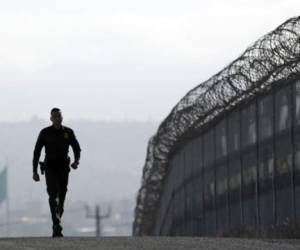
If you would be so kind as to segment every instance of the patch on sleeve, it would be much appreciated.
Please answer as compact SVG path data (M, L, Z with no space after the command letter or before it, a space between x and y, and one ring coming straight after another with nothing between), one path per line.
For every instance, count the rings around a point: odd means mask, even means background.
M66 131L64 134L64 139L69 139L69 135Z

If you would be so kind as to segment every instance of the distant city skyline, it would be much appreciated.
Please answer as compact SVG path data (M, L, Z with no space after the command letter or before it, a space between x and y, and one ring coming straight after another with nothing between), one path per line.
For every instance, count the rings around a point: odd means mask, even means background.
M239 56L250 45L262 36L274 29L289 18L297 15L300 8L300 2L295 0L280 1L276 0L246 2L234 0L224 2L220 0L204 1L189 0L185 1L166 1L118 0L106 1L86 0L64 0L47 2L35 0L0 1L0 32L1 36L0 47L0 121L15 121L30 120L34 115L48 120L50 108L57 106L62 109L66 120L80 119L121 121L125 119L141 121L153 120L160 121L164 119L175 105L189 90L215 74Z

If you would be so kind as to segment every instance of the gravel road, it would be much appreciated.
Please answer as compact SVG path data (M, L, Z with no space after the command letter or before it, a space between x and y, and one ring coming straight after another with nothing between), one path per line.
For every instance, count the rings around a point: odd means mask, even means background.
M133 250L171 250L213 250L217 249L228 250L255 250L261 249L262 250L289 250L300 249L300 240L267 240L245 239L223 238L207 238L185 237L106 237L94 238L67 237L63 238L58 238L54 239L50 238L16 238L0 239L0 250L49 250L80 250Z

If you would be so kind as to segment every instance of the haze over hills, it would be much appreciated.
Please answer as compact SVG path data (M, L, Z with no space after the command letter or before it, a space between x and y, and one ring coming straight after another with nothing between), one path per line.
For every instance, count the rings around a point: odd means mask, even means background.
M140 184L143 166L146 154L148 138L156 132L158 122L150 122L120 121L120 122L77 120L78 121L67 121L63 124L73 128L82 148L82 157L80 163L79 169L75 171L71 171L69 183L69 190L67 196L66 206L71 206L75 204L88 204L93 207L96 203L103 204L113 203L117 206L129 206L132 211L131 218L126 218L126 222L133 220L133 211L135 203L135 198ZM9 123L5 122L0 122L0 169L2 169L6 160L9 170L8 182L9 194L10 211L22 210L31 211L36 209L47 217L48 215L48 204L45 183L43 176L41 183L34 183L32 180L32 158L34 145L39 132L42 128L50 125L50 122L45 121L36 117L26 122ZM32 235L40 235L33 230ZM70 156L73 157L73 153L70 148ZM0 214L4 207L0 205ZM70 229L69 232L76 232ZM23 232L19 232L20 236Z

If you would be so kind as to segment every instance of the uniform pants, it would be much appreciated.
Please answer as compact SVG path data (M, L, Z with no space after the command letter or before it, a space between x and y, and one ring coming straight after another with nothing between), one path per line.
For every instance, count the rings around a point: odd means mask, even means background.
M51 168L51 166L47 166L45 173L46 182L48 195L49 195L49 204L51 213L52 221L54 226L60 224L60 220L64 211L64 202L66 197L68 181L69 174L70 170L69 167L55 168Z

